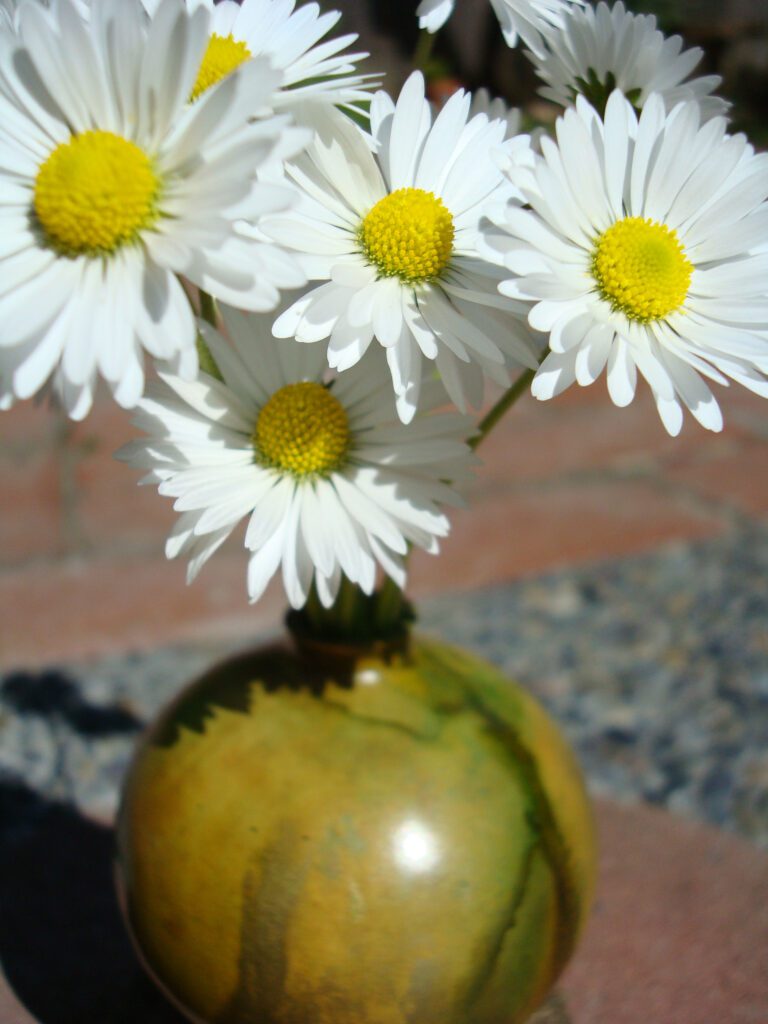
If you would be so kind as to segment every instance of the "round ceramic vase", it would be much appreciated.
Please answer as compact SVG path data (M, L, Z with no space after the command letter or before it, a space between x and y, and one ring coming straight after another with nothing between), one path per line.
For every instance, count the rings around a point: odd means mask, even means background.
M190 1019L213 1024L520 1024L541 1004L570 955L589 906L596 866L592 817L576 761L552 721L532 698L485 661L439 642L415 638L397 647L271 646L214 668L173 702L142 741L127 778L119 822L118 879L127 920L144 963L163 989Z

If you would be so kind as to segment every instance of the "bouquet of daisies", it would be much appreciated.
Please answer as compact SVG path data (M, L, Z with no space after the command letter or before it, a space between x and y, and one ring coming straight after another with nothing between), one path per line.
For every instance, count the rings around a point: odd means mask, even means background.
M439 110L430 106L422 73L414 70L396 98L380 88L380 76L359 70L353 35L332 35L339 14L283 0L2 0L0 16L0 406L47 392L76 420L87 416L100 377L144 434L118 453L180 513L165 553L187 559L189 581L244 519L248 596L254 602L279 571L290 603L319 627L396 628L402 619L408 552L415 545L435 554L477 458L474 450L516 398L529 389L542 401L603 376L614 404L627 405L644 377L668 432L678 434L686 408L706 429L721 430L722 416L710 385L734 382L768 397L768 158L728 128L728 105L714 95L716 77L690 78L701 54L658 32L654 18L577 0L490 0L508 45L526 45L546 98L565 108L552 132L520 133L520 117L499 101L458 91ZM436 32L453 12L454 0L422 0L415 12L425 33ZM497 404L478 419L487 379L503 390Z

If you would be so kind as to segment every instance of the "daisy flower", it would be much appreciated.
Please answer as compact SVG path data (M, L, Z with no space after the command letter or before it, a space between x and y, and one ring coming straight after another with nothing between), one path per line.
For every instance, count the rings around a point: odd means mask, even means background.
M18 7L21 0L0 0L0 31L16 31L17 27L17 19Z
M522 189L532 209L507 209L497 233L488 232L488 249L516 275L501 285L502 292L531 301L530 324L549 333L550 351L533 381L534 396L549 399L574 382L588 386L607 368L607 386L613 402L622 407L633 400L638 370L650 386L665 428L674 436L681 428L684 405L706 429L721 430L723 416L705 378L725 385L730 378L768 397L768 255L755 251L768 232L768 154L756 155L742 135L728 136L724 118L714 118L702 125L699 104L689 100L667 113L661 96L649 97L639 118L626 98L616 90L609 99L604 122L583 97L557 121L557 141L542 139L543 156Z
M222 383L203 373L192 383L166 374L150 386L137 411L136 424L150 436L126 446L117 457L149 473L142 482L159 484L159 493L176 499L174 508L181 513L166 546L167 557L187 556L189 581L246 516L245 546L249 552L247 587L251 602L257 600L279 567L291 607L300 608L305 604L313 579L323 605L332 606L343 574L369 595L374 589L378 565L402 587L405 581L404 557L409 543L435 554L450 525L439 505L459 503L457 494L445 481L464 481L475 458L464 443L472 422L449 412L424 416L407 428L396 420L390 389L381 387L382 356L372 352L363 363L327 384L322 349L289 342L276 345L270 334L270 320L221 307L231 346L209 325L200 325L223 377ZM432 381L428 406L445 400L441 388Z
M484 88L480 88L471 95L470 118L483 113L491 120L503 120L506 124L506 138L510 139L521 134L522 128L522 114L519 108L509 108L503 99L491 96L490 92Z
M726 113L730 105L720 98L709 95L721 82L719 76L713 75L686 80L701 59L703 52L700 48L683 50L683 40L677 35L667 38L658 30L655 16L631 14L620 0L611 9L604 1L593 7L570 9L560 30L545 33L545 51L529 54L539 76L546 84L540 91L542 96L564 107L572 106L577 94L583 94L601 113L613 89L618 87L639 110L652 92L660 94L668 111L682 100L695 99L699 101L704 120Z
M183 0L190 12L202 7L209 11L210 21L208 45L192 90L192 97L196 98L240 65L254 57L267 57L275 68L282 72L282 88L271 98L274 109L289 110L300 120L306 100L320 101L355 109L360 101L370 101L370 81L378 76L357 74L354 62L367 57L366 53L342 53L357 37L356 33L323 40L342 16L338 11L321 12L318 3L309 3L295 9L295 0L227 0L217 3L212 0ZM152 14L161 0L142 0L146 9Z
M499 21L506 43L511 47L516 47L519 36L535 53L543 50L542 34L550 27L560 28L570 3L583 4L585 0L489 0ZM456 0L421 0L416 12L419 19L419 27L431 33L437 32L445 23L453 12Z
M72 418L87 414L98 374L108 381L119 404L133 406L143 390L142 349L173 364L179 372L194 375L196 326L178 274L222 299L249 309L274 309L282 287L296 287L304 279L295 261L270 244L255 242L237 233L237 218L256 223L263 214L284 208L291 201L291 190L255 182L257 171L277 147L295 152L305 140L305 131L288 127L285 116L248 123L254 100L268 106L281 77L263 61L253 61L191 105L187 101L208 40L208 14L202 9L191 15L175 0L164 0L151 21L135 0L100 0L86 22L69 0L54 0L49 10L37 3L23 3L18 10L18 33L0 36L0 373L20 399L33 395L52 376Z
M534 348L518 317L518 306L498 296L499 268L478 257L479 222L491 204L513 193L490 153L503 144L516 161L533 160L526 136L504 143L506 123L479 116L467 121L471 98L460 91L452 96L432 124L421 74L411 75L396 104L383 92L376 93L371 106L372 143L379 156L374 156L364 136L345 116L329 111L317 120L317 138L306 154L286 167L303 196L292 212L265 221L265 229L274 239L303 253L302 264L309 278L326 282L307 292L278 318L273 329L276 337L313 343L329 337L329 366L345 371L364 355L374 337L386 350L401 419L408 423L417 408L424 359L434 361L452 401L463 409L482 400L483 372L508 384L507 359L536 366Z
M0 29L5 28L10 28L16 31L18 23L17 21L18 7L24 2L37 2L42 3L46 8L50 6L49 0L0 0ZM88 17L90 12L90 0L72 0L73 5L77 8L78 12L84 17Z

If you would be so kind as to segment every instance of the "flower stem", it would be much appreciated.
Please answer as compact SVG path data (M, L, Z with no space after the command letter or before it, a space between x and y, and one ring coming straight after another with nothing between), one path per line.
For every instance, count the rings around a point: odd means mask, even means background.
M404 593L400 588L389 576L385 576L383 583L377 594L377 599L375 607L375 624L380 631L385 634L393 630L401 621L404 610Z
M200 289L199 294L199 302L200 308L199 312L200 318L208 323L216 329L218 326L218 311L216 305L216 300L208 293Z
M467 442L472 449L476 449L505 414L526 391L535 374L535 370L527 369L519 376L479 423L478 432Z
M367 643L388 640L405 634L414 618L413 609L398 586L387 577L380 588L368 596L356 585L343 576L335 602L328 609L322 605L315 586L311 588L306 604L300 612L294 612L288 617L303 631L316 638L328 641Z
M341 582L337 599L334 609L336 613L336 624L340 631L346 636L355 636L360 627L365 598L359 587L343 576Z
M223 379L218 366L202 334L198 330L196 344L200 369L220 381ZM200 288L199 293L199 317L215 328L218 328L218 312L215 299Z
M323 606L321 602L315 586L313 585L310 589L307 601L302 612L309 627L309 632L316 636L322 636L328 627L329 617L328 610Z
M426 76L427 67L433 50L435 38L435 34L421 29L412 61L412 65L415 70L421 70Z

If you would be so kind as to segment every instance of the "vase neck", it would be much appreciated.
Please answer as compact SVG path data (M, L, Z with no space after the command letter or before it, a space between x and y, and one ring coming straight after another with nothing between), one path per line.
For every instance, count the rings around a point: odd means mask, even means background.
M388 578L371 594L364 593L358 586L343 578L335 602L329 607L324 606L313 586L305 607L288 613L286 624L300 650L320 646L350 652L348 656L360 657L367 652L381 656L390 651L402 651L407 642L410 626L415 618L412 607L399 588Z
M342 663L356 663L365 658L373 658L388 661L395 657L407 655L410 644L410 631L407 627L384 636L344 636L330 631L323 633L307 628L306 619L292 611L286 618L286 626L296 649L302 658L318 666L336 666Z

